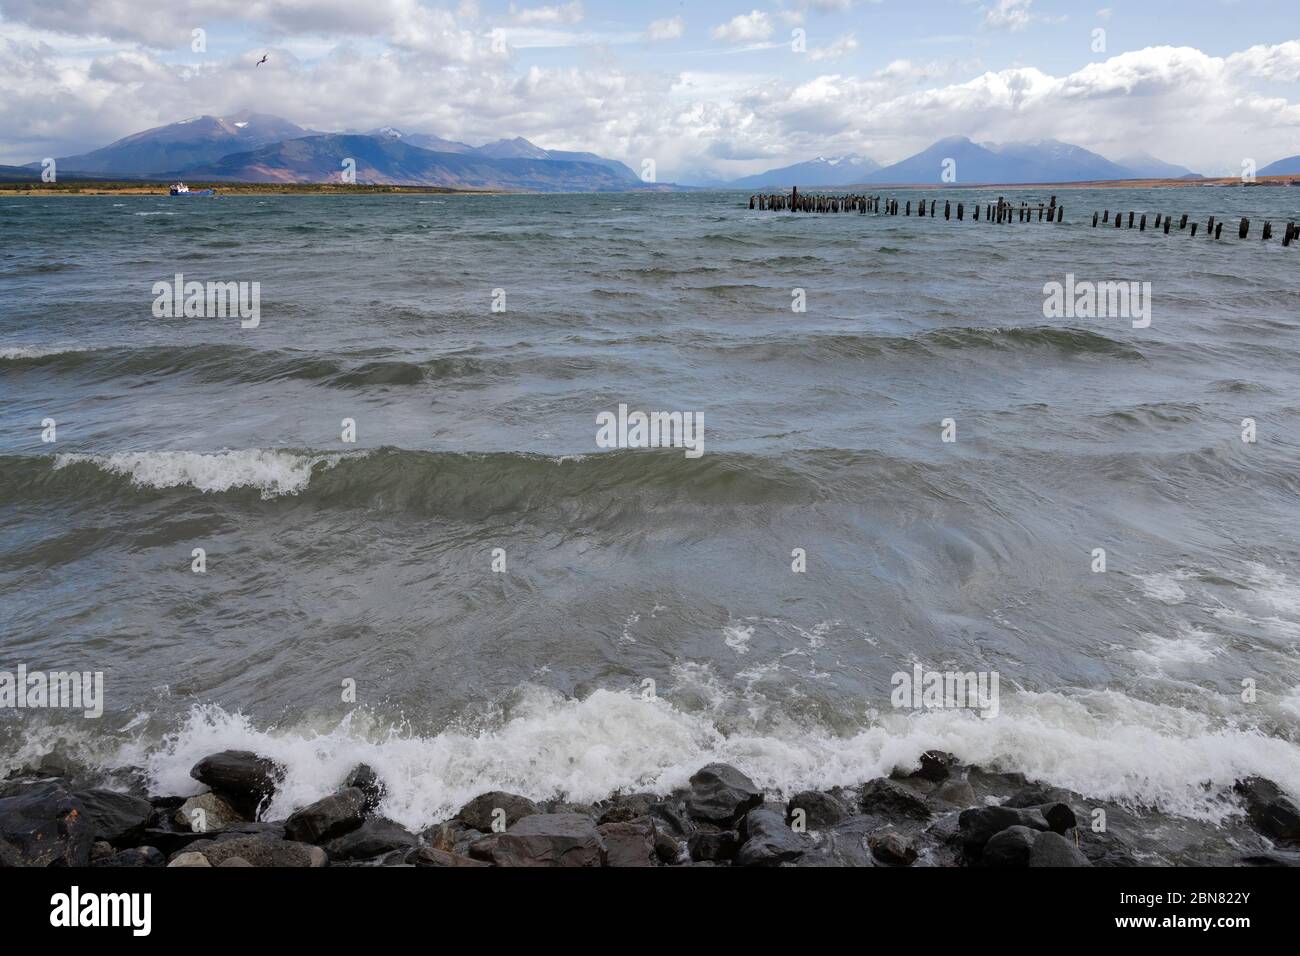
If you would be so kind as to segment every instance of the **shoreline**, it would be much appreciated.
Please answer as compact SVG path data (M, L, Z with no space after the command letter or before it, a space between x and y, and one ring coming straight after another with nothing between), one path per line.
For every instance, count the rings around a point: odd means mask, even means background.
M235 183L202 182L191 184L191 190L214 189L217 195L208 197L198 196L185 198L219 198L224 195L334 195L338 196L359 195L503 195L511 193L500 190L469 190L431 186L359 185L330 184ZM120 196L133 195L170 197L170 184L134 183L119 183L112 181L77 181L51 184L0 181L0 196Z
M78 787L66 768L28 768L0 783L0 864L13 866L138 867L508 866L975 867L983 868L1172 866L1177 865L1300 866L1300 809L1278 786L1260 776L1237 781L1232 794L1240 812L1222 825L1224 838L1208 843L1154 826L1151 811L1093 799L1012 773L962 763L949 753L927 750L911 764L857 786L796 793L785 799L765 792L737 767L711 762L692 775L688 786L668 792L618 792L594 803L540 800L502 791L481 792L450 818L416 832L382 816L387 785L367 764L356 765L333 792L275 821L260 817L284 778L284 766L251 751L226 750L203 757L189 772L206 790L186 797Z

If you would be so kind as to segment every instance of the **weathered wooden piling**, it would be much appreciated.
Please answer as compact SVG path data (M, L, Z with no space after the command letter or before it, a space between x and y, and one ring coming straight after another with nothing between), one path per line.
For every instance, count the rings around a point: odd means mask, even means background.
M1214 238L1217 240L1221 239L1222 232L1223 228L1223 222L1218 222L1215 229Z
M1196 235L1199 223L1192 223L1190 235L1193 239Z
M1145 213L1141 215L1140 220L1139 231L1144 232L1146 228L1147 222L1147 216Z
M1131 229L1134 227L1135 215L1134 211L1130 211L1128 215L1128 228Z
M1208 221L1207 228L1207 235L1213 236L1215 229L1215 216L1210 216Z
M1239 239L1246 239L1248 236L1250 225L1250 219L1242 217L1239 227Z
M1109 210L1105 210L1102 219L1103 224L1108 224L1110 220L1109 219Z
M1165 216L1163 223L1164 234L1167 235L1170 233L1171 224L1172 220L1171 217Z
M958 203L957 210L957 218L959 222L964 220L964 203Z
M950 222L951 216L951 201L945 201L945 220Z
M1095 211L1093 216L1092 225L1094 229L1097 228L1099 221L1099 214Z
M1181 218L1179 226L1179 229L1182 230L1186 228L1188 220L1188 214L1184 213Z
M1270 221L1266 221L1263 227L1263 232L1262 237L1265 242L1272 238L1272 225Z

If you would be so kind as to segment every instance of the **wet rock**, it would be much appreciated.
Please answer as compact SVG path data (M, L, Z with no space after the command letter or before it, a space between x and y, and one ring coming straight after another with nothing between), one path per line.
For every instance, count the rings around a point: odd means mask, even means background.
M1035 838L1040 832L1021 825L1014 825L998 832L987 840L980 858L980 865L997 868L1028 868L1035 843Z
M796 861L798 866L829 867L874 867L877 863L868 845L870 835L881 828L881 822L877 817L851 817L823 831L820 835L820 842Z
M254 820L261 805L271 797L283 775L283 769L273 761L248 751L229 750L204 757L191 770L191 776L208 786L228 801L240 814Z
M885 831L871 834L866 842L876 860L888 865L901 866L909 866L917 860L918 853L914 845L898 833L891 831Z
M468 826L458 818L434 825L420 834L421 841L434 848L449 852L456 852L459 845L478 840L483 835L478 831Z
M1092 867L1091 861L1075 846L1073 841L1055 832L1036 833L1028 866L1033 867ZM985 855L987 859L988 850L986 845Z
M116 852L112 845L105 841L101 840L97 840L92 844L90 856L92 864L96 861L101 859L105 859L111 856Z
M1034 783L1019 789L1003 802L1004 806L1015 808L1029 808L1058 803L1067 803L1071 797L1069 791L1043 784Z
M226 799L211 791L187 799L173 812L172 819L175 826L198 833L204 833L247 821Z
M740 837L735 831L710 829L695 832L688 840L688 851L691 861L728 861L734 858L741 843Z
M656 857L660 863L667 865L673 865L681 862L683 854L683 845L661 826L654 822L654 818L646 817L654 826L654 844Z
M920 768L913 772L910 776L937 783L946 780L950 777L952 768L958 764L957 759L951 754L938 751L928 751L920 756Z
M977 803L977 798L973 788L968 781L954 778L950 778L938 786L931 795L931 800L939 801L950 806L965 808L971 807Z
M196 852L184 852L173 858L166 866L170 868L211 867L212 865L202 853Z
M803 809L806 826L811 830L821 830L839 823L849 815L848 810L840 800L830 794L819 791L804 791L793 796L788 803L786 809L786 820L788 824L794 820L794 810Z
M503 833L491 834L470 846L471 855L499 866L560 866L565 867L602 866L605 855L605 845L593 821L584 814L533 814L520 820Z
M660 797L651 793L634 793L625 795L616 793L601 809L598 824L629 822L635 819L649 815L653 807L660 802Z
M686 811L691 818L725 826L734 824L752 808L760 806L763 801L762 791L745 775L730 765L715 763L703 767L690 778L690 788L686 801Z
M357 828L362 824L367 798L361 788L349 787L332 794L294 812L285 822L285 834L288 839L315 844L320 844Z
M89 864L94 835L94 825L81 802L56 781L29 784L13 795L0 799L0 866L85 866Z
M355 788L361 791L364 796L363 812L365 816L371 816L375 814L387 791L386 785L381 781L375 771L365 763L357 765L348 775L344 783L344 788Z
M482 832L492 832L495 811L499 809L504 811L504 823L506 830L522 819L542 812L537 804L522 796L500 791L493 791L476 796L459 811L458 818L468 826Z
M606 847L606 865L612 867L644 867L657 865L655 826L645 817L640 821L617 822L598 825L597 830Z
M200 853L212 866L218 866L228 859L234 857L242 858L255 867L321 867L327 865L328 859L325 850L309 844L254 835L214 841L201 840L195 843L181 856L187 856L192 853Z
M489 867L490 863L459 854L432 847L420 847L407 853L404 859L406 863L416 866L449 867Z
M1250 854L1241 858L1241 863L1246 866L1263 867L1300 867L1300 851L1278 850L1272 850Z
M399 849L406 849L416 846L416 837L396 822L382 818L376 817L364 821L359 827L328 841L324 846L331 860L358 860L374 858Z
M1237 782L1233 789L1242 797L1251 821L1260 832L1276 840L1287 842L1300 841L1300 808L1274 783L1266 778L1252 777Z
M885 778L877 778L864 785L859 796L859 805L863 812L877 815L889 819L904 817L923 820L929 818L931 811L924 801L914 793L897 783Z
M220 867L253 867L252 863L240 856L230 856L217 865Z
M977 857L987 843L995 834L1014 826L1022 826L1032 830L1045 831L1050 829L1046 820L1038 810L1012 808L1000 806L967 809L958 818L959 832L964 850L968 856Z
M91 866L100 867L126 868L143 867L161 867L166 865L166 857L156 848L149 846L143 846L135 848L124 849L106 858L93 862Z
M153 806L148 800L124 793L101 789L89 789L76 792L73 796L81 802L92 825L95 839L105 841L115 846L136 845L136 840L149 824L155 813Z
M804 835L794 833L786 824L780 813L771 809L762 807L751 810L745 817L742 830L742 844L736 854L735 863L740 866L773 866L796 861L813 846L810 839Z

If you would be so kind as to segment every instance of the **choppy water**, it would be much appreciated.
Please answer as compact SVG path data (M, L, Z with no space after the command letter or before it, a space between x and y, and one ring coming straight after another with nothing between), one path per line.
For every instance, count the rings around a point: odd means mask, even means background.
M157 791L192 792L187 769L204 752L246 745L290 765L278 812L331 789L359 758L390 780L389 814L413 826L445 816L467 797L494 788L591 800L619 787L672 787L710 757L728 758L773 789L858 783L933 745L1093 794L1213 820L1234 777L1259 772L1300 793L1300 441L1300 248L1257 241L1260 223L1300 218L1300 189L1065 191L1067 223L1008 226L852 215L751 213L737 194L444 197L7 198L0 202L0 667L104 670L107 712L100 721L27 711L0 714L0 774L52 750L104 768L143 765ZM1001 715L895 712L890 677L913 666L1001 674ZM596 448L596 415L619 406L703 414L705 454ZM1152 326L1136 330L1127 318L1045 320L1043 284L1081 279L1152 282ZM261 282L261 321L154 318L152 285L180 271L188 280ZM1232 240L1090 228L1093 209L1229 217ZM1251 242L1234 238L1241 214L1255 219ZM207 550L207 574L190 573L194 547ZM807 573L791 573L792 549L806 549ZM356 444L339 441L343 418L357 422ZM807 290L807 313L791 312L793 288ZM1258 442L1241 441L1242 419L1257 420ZM57 442L41 442L43 419L57 421ZM507 573L492 572L492 549L505 549ZM1257 702L1241 701L1242 680L1257 681ZM1096 547L1107 550L1107 573L1091 571ZM340 699L347 678L357 681L358 704ZM940 441L945 418L956 420L957 442Z

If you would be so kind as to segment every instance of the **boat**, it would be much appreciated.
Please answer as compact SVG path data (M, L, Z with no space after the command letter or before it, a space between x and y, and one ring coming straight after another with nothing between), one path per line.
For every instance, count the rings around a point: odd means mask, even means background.
M171 186L169 192L171 196L210 196L215 195L215 190L211 189L190 190L188 186L182 182L177 182Z

